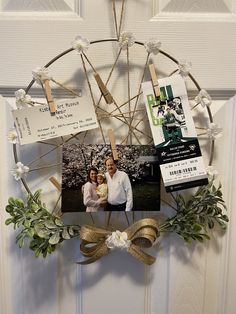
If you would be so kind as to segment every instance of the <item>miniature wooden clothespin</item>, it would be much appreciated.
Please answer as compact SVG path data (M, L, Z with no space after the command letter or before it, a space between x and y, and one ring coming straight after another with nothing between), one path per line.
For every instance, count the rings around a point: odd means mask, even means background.
M156 73L154 64L150 63L152 64L149 64L149 69L150 73L153 86L154 91L156 98L160 99L160 87L158 81L157 75Z
M53 176L49 178L49 181L56 187L59 192L61 191L61 185L58 181L54 176Z
M110 93L105 85L102 80L99 74L97 73L95 73L94 76L95 79L102 94L105 99L105 100L107 104L111 104L113 103L113 99Z
M114 134L112 129L109 129L108 131L108 135L112 151L113 158L114 160L118 160L119 158L115 142L115 139Z
M57 107L56 109L56 105L53 99L52 94L51 88L49 82L49 80L45 80L43 84L45 92L45 93L49 107L51 114L55 114Z

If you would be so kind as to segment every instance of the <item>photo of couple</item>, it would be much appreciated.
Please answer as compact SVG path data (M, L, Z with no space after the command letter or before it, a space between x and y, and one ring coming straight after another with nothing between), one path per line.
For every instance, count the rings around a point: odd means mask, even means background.
M128 175L123 171L118 170L115 162L112 156L105 159L105 166L107 170L105 174L98 171L95 167L91 167L88 172L88 180L82 188L83 192L83 203L86 207L86 212L95 212L103 210L108 211L128 211L132 210L133 204L133 200L132 187Z
M156 211L160 210L160 172L156 150L152 145L117 145L117 149L119 157L118 161L113 159L112 152L110 145L100 144L89 144L89 145L73 143L73 144L63 144L62 188L62 212L90 212L113 211Z

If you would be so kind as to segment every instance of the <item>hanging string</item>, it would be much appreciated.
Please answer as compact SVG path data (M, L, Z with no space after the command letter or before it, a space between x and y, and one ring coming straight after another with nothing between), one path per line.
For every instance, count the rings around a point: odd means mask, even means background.
M124 115L128 115L127 119L128 117L129 119L130 114L135 112L135 113L139 112L143 112L147 110L145 108L143 109L139 109L135 111L131 110L133 111L128 111L123 113L122 112L122 116ZM120 117L121 115L121 114L114 114L112 115L108 113L109 114L104 115L106 114L100 116L100 119L108 118L113 117Z
M36 142L44 145L47 145L57 147L58 145L59 144L50 143L42 141L38 141Z
M128 126L130 131L139 143L141 144L141 143L137 136L134 132L134 129L130 124L126 118L123 113L120 109L117 103L114 98L113 96L114 106L115 104L116 108L119 112L121 116L124 120L122 120L118 118L118 120L119 120L124 123ZM136 131L140 131L140 132L142 131L138 130Z
M128 226L130 225L130 224L127 213L125 210L124 212Z
M144 93L142 92L139 93L132 97L131 98L120 105L119 108L120 109L124 106L130 102L128 101L131 101L137 98ZM114 110L109 113L111 114L117 110L115 108Z
M125 0L123 0L122 3L122 5L120 17L119 27L118 38L120 38L122 25L124 16L125 2Z
M59 82L53 78L51 78L51 81L55 83L55 84L59 86L73 95L79 97L81 97L81 95L76 92L70 88L69 88L63 84Z
M138 131L139 132L145 136L149 136L144 133L144 132L140 130L135 127L132 127L125 117L123 112L122 112L114 99L115 98L113 98L116 109L120 112L120 116L126 121L124 121L118 118L118 120L119 120L124 123L129 127L129 131L130 137L132 133L136 139L141 146L141 142L134 132L134 130ZM95 109L97 113L94 97L91 95L93 95L91 85L88 76L87 70L84 62L83 57L81 54L82 61L83 59L83 64L86 75L86 78L89 86L90 92L95 108ZM114 64L107 80L106 84L107 84L111 76L119 57L121 52L121 48L114 63ZM97 73L95 68L92 64L91 62L85 54L83 54L86 60L89 64L95 73ZM103 138L105 144L105 141L103 132L100 121L98 118L98 123L99 123ZM108 112L101 108L100 109L107 113ZM129 95L130 97L130 93L129 91ZM109 115L111 114L109 113L108 113Z
M43 166L36 168L32 168L28 171L31 172L35 171L49 168L59 166L63 165L61 164L63 163L58 163L56 164L50 164L52 165Z
M171 208L175 210L176 212L177 210L177 208L176 208L168 202L166 200L162 199L161 198L161 202L165 203L167 205Z
M113 72L118 61L122 50L122 48L120 48L114 63L108 77L106 82L105 85L107 85L110 79Z
M110 72L106 81L105 85L106 87L109 82L114 70L117 63L119 59L122 49L121 47L118 53L114 63ZM101 101L102 97L102 93L97 104L97 107L100 108L99 105Z
M116 119L121 122L127 125L128 127L129 125L129 123L116 116L115 117ZM149 136L147 135L142 131L132 126L131 128L134 130L135 130L140 133L146 136ZM111 117L113 117L113 115L110 115L110 113L105 110L106 109L100 108L101 110L102 111ZM137 140L140 144L141 146L141 142L140 141L134 133L134 137L135 136ZM123 113L120 114L123 116Z
M137 109L139 98L139 97L142 93L141 91L142 85L141 85L143 81L145 74L149 59L150 53L148 53L147 56L143 71L143 72L140 84L139 85L138 94L129 100L135 99L136 97L135 107L134 105L133 115L132 115L130 124L132 125L134 118L135 114L138 110ZM138 123L134 126L137 127L143 120L144 119L139 119ZM128 134L123 141L124 142L128 140ZM129 103L127 102L123 104L122 105ZM147 137L151 138L153 137L149 136ZM146 108L145 111L146 113ZM146 115L145 116L146 118Z
M112 212L111 210L108 214L108 220L107 218L106 228L108 228L110 224L111 217L112 213Z
M93 226L95 223L95 221L91 212L89 212L89 215L91 219Z
M86 60L89 64L95 73L97 73L96 69L94 67L86 55L83 52L83 55L81 55L81 59L82 59L83 66L85 73L88 85L89 85L90 94L94 105L95 110L96 110L96 106L90 82L89 80L87 71L83 57L84 56ZM124 121L120 120L123 122L130 128L130 124L129 123L122 112L119 108L119 107L113 97L114 104L120 113L122 118L124 119ZM98 120L98 121L102 135L104 142L106 144L104 134L101 125L100 120ZM135 137L140 144L142 144L141 143L136 135L132 129L132 132ZM100 108L101 109L105 111L104 109Z
M56 215L56 214L60 216L62 215L61 211L59 208L56 212L57 207L62 196L62 195L61 191L60 194L58 198L52 211L52 215Z
M87 83L89 87L90 94L93 104L95 111L96 109L96 104L95 102L93 93L90 81L89 80L87 69L84 61L83 55L81 53L81 59L84 71L86 77ZM104 143L105 145L106 143L104 134L101 124L101 123L98 119L98 122L101 133ZM93 66L92 66L90 62L89 63L94 70L96 73L96 71ZM86 60L88 61L87 57Z
M143 135L145 136L146 140L149 139L149 142L147 142L152 144L153 143L153 139L151 135L144 133ZM144 116L143 118L134 119L139 121L137 123L135 126L137 129L137 127L142 121L143 123L145 118L148 122L148 117ZM121 144L126 143L127 141L128 136L127 134L123 140L122 140Z
M112 0L112 6L114 21L115 27L116 37L119 38L118 29L117 16L116 7L115 0Z
M61 145L62 147L64 143L62 143L58 145L51 149L45 153L39 156L32 161L26 166L28 166L32 165L32 164L41 159L41 158L46 156L55 150L61 147ZM78 136L79 133L75 133L77 134L72 135L70 138L65 141L65 143L68 142L77 136Z
M131 94L130 89L130 68L129 51L129 47L127 47L127 71L128 87L128 100L129 116L129 122L130 126L127 139L127 143L128 143L128 139L130 139L130 143L132 146L132 141L131 126L132 126L131 119L131 112L130 114L131 108L131 103L130 99L131 95L129 94Z
M145 74L147 67L149 61L150 53L148 53L146 59L145 65L144 66L143 73L141 79L141 83L140 81L138 92L138 96L137 96L134 108L134 113L136 109L138 105L139 97L142 93L141 91L142 87L142 83L144 79ZM134 116L134 114L132 116L131 123L132 123Z
M86 137L88 133L88 131L86 130L83 137L82 142L83 145L85 142Z
M81 57L84 57L94 72L94 73L98 73L97 72L95 68L92 64L90 60L89 60L87 56L83 51L83 55L82 53Z
M148 135L146 134L142 131L138 129L140 133L141 133L146 137L151 139L152 142L153 140L153 139L151 135ZM136 130L138 126L142 121L143 123L143 119L140 119L134 127Z

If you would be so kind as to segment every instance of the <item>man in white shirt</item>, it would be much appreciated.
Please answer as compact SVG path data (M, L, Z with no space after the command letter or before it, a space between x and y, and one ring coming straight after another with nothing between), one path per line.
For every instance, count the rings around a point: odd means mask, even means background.
M105 161L105 164L107 171L105 174L108 186L108 197L107 201L108 201L106 209L108 211L131 211L133 206L133 200L132 187L128 175L123 171L119 171L116 166L114 159L112 157L108 157Z

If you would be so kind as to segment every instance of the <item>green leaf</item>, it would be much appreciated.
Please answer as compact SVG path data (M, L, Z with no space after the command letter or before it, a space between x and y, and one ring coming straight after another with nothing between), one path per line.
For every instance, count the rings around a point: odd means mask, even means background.
M39 190L38 190L34 193L33 198L35 200L37 200L41 197L42 191L40 188Z
M16 236L16 242L20 241L18 240L25 236L26 235L22 232L20 233Z
M24 227L29 228L30 228L31 225L29 221L26 219L26 221L25 219L23 223Z
M189 244L191 244L192 240L191 242L191 238L188 238L190 237L180 235L185 242Z
M33 228L29 228L27 231L27 233L28 237L33 238L33 237L35 233Z
M199 222L203 224L205 223L205 217L203 216L199 216Z
M49 243L53 245L58 243L60 240L60 232L58 231L50 237L49 242Z
M12 223L13 221L13 219L12 218L8 218L7 220L6 218L5 224L8 225Z
M52 220L49 220L45 221L45 226L49 229L53 229L57 228L57 226Z
M40 224L36 224L34 227L34 230L37 235L41 238L46 238L50 235L50 231L48 231L48 228L47 230L41 222Z
M204 237L208 240L210 240L210 236L207 234L203 234Z
M35 256L38 257L41 255L41 249L37 248L33 251L35 251Z
M50 255L53 251L53 247L50 245L48 245L47 250L47 251Z
M38 204L34 203L32 203L32 205L30 207L33 211L37 213L40 208L40 206Z
M19 239L18 244L21 249L24 245L24 238L23 237Z
M17 207L24 208L24 201L23 200L19 198L15 198L15 200L14 198L15 204Z
M40 229L37 233L40 238L47 238L50 234L50 232L46 229Z
M33 250L37 247L38 247L38 240L36 239L32 239L34 240L30 241L29 247L32 251Z
M11 196L8 200L8 204L14 206L15 206L15 199L12 197Z
M59 218L55 219L55 224L58 226L63 226L63 221L62 223L61 219L57 219Z
M203 242L203 238L202 235L195 235L196 240L200 241L198 242Z
M227 226L227 224L223 221L218 218L216 218L217 223L219 224L222 229L222 230L226 230Z
M68 234L67 228L64 228L62 234L63 239L67 240L71 238L69 232Z
M16 222L16 225L19 229L20 225L21 227L24 221L24 217L20 219Z
M73 227L69 227L69 233L71 237L72 235L73 237L74 233Z
M194 232L198 232L202 230L202 226L199 224L194 224L193 228Z
M10 205L7 205L5 209L7 211L5 212L11 213L13 213L11 212L15 209Z
M229 222L229 219L227 215L222 215L221 219L225 221L225 222Z
M43 223L39 223L34 225L34 229L36 233L37 235L38 233L41 229L44 229L44 224Z
M47 254L48 252L46 248L43 252L43 258L46 258L47 256Z
M31 217L31 221L34 221L40 218L44 215L43 212L37 212L39 213L35 214Z
M208 225L209 229L213 229L214 227L214 221L211 219L208 220Z

